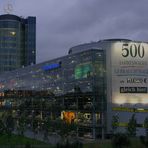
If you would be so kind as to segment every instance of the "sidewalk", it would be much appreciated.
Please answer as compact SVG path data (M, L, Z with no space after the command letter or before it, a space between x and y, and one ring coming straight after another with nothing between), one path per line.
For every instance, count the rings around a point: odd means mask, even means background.
M24 133L24 136L29 138L36 139L40 141L42 141L49 144L55 145L60 142L61 139L60 136L55 133L50 134L46 137L45 137L43 132L37 132L36 134L30 130L26 130ZM14 133L17 134L16 130Z

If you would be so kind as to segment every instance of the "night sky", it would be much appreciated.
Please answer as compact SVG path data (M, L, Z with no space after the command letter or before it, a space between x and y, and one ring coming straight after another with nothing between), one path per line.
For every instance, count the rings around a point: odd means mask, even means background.
M124 38L143 41L148 41L148 0L0 0L0 13L4 15L3 6L8 2L13 5L13 10L12 14L25 17L30 16L36 16L37 22L37 63L52 59L57 57L66 55L70 47L80 44L95 41L102 39L113 38Z

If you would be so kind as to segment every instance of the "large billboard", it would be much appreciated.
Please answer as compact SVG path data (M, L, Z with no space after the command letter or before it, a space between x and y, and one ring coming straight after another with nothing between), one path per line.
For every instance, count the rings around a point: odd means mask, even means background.
M117 42L112 45L111 50L111 56L112 76L112 103L121 105L128 104L147 104L148 102L148 45L147 43L135 42Z

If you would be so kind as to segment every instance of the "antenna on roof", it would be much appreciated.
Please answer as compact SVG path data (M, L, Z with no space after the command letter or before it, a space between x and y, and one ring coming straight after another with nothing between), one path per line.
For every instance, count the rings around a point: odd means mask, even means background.
M7 15L8 14L12 13L13 9L13 5L9 2L5 5L4 6L4 11Z

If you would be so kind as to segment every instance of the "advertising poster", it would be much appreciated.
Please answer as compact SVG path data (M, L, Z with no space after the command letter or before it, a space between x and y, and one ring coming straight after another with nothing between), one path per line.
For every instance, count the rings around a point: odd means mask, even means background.
M112 45L111 54L112 75L112 102L113 104L122 105L129 104L127 105L140 104L147 104L148 102L148 45L147 43L129 42L117 42Z

